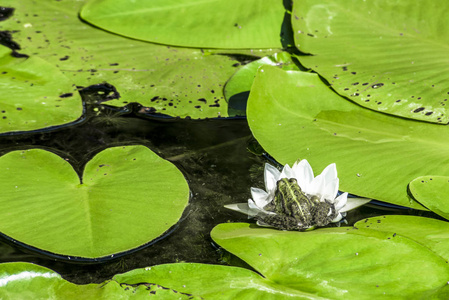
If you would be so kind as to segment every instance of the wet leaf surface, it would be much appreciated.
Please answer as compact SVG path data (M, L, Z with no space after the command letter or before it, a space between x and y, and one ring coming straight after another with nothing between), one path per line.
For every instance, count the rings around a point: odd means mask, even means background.
M449 176L436 176L428 175L426 176L422 176L415 179L410 182L409 189L413 197L422 204L432 211L436 213L446 219L449 219Z
M301 64L317 72L326 79L337 92L360 105L383 113L435 123L448 123L447 101L449 90L445 82L449 80L447 70L449 59L447 48L449 43L448 24L446 13L449 3L444 1L431 1L411 2L406 0L392 1L385 0L377 1L361 1L295 0L292 15L292 21L295 43L299 50L310 55L300 57Z
M266 279L276 283L282 287L307 292L314 296L335 299L370 299L377 297L404 299L412 297L430 297L447 293L447 278L449 278L449 269L445 260L424 246L399 235L392 237L392 233L373 230L363 231L348 227L319 229L305 232L283 231L264 228L244 223L221 224L214 228L211 234L214 240L227 250L241 258L263 275Z
M291 164L298 159L307 159L318 174L329 163L336 163L341 190L360 196L414 208L423 208L420 204L412 199L407 192L409 182L419 176L430 174L449 176L448 166L449 162L446 154L447 132L445 126L395 117L365 109L338 95L322 82L316 74L290 71L286 72L273 67L263 67L259 72L253 85L248 104L248 122L255 137L266 151L282 164Z
M82 117L83 107L81 98L76 88L67 77L62 74L58 69L47 62L37 57L15 57L10 49L0 45L0 85L2 89L0 96L0 134L9 133L16 133L41 129L48 129L52 127L73 123Z
M8 30L12 32L12 38L21 48L20 53L38 57L57 67L75 85L81 87L107 83L115 87L121 98L108 101L108 105L120 107L132 102L137 102L157 113L172 116L199 118L227 116L227 106L222 90L225 83L241 64L229 56L208 54L199 49L184 49L148 43L130 39L107 32L83 22L79 19L78 14L85 1L56 1L52 0L36 2L31 0L17 1L7 0L4 4L15 8L13 16L0 23L0 30Z
M246 116L246 111L247 101L253 81L259 67L263 65L268 65L277 66L285 70L299 70L299 68L293 60L290 54L286 52L279 52L272 55L263 57L244 66L235 73L227 82L224 89L225 98L228 103L228 111L229 115L237 115Z
M88 22L103 29L132 38L158 43L184 47L245 49L258 48L281 48L281 25L283 21L285 10L282 1L272 0L248 0L244 1L236 0L168 0L142 0L133 2L118 0L103 0L99 1L90 1L81 9L81 17Z

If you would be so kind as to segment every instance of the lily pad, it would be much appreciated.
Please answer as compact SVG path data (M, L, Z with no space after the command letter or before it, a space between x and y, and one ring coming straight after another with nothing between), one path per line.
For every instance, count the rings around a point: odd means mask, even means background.
M90 259L115 255L147 244L161 236L177 222L188 203L189 195L189 188L181 172L169 162L164 160L144 146L120 146L106 149L94 156L86 165L82 175L78 175L66 160L48 151L37 149L10 152L0 157L0 187L2 191L0 198L0 232L8 238L43 251L72 259L78 257Z
M77 295L83 294L83 299L146 299L155 297L159 299L272 299L327 299L285 287L279 285L266 279L254 272L243 268L215 265L188 263L167 264L133 270L123 274L116 275L112 279L99 284L77 285L62 279L59 274L43 267L27 263L6 263L0 265L0 298L5 299L22 299L27 297L31 299L45 299L49 298L66 299L77 298Z
M97 284L79 285L73 284L61 278L59 274L47 268L29 263L20 263L6 263L0 264L0 298L5 299L69 299L81 294L83 295L83 299L98 299L102 294L109 295L117 294L121 289L119 285L109 285L99 290Z
M294 0L292 19L295 43L299 50L313 55L299 57L303 65L316 71L327 80L338 93L367 108L402 117L437 123L449 123L447 105L449 89L446 83L449 79L447 69L449 65L449 55L447 49L449 42L449 24L445 13L449 8L449 2L441 1L413 1L403 0L391 1L387 0L371 1L347 0Z
M154 285L156 284L176 291L182 295L184 294L195 296L199 299L306 299L324 299L311 294L306 291L296 290L266 279L254 272L244 268L225 266L188 263L179 263L177 264L171 264L159 265L142 269L137 269L124 274L116 275L113 279L122 285L125 283L130 285L150 283Z
M449 296L447 281L449 269L442 252L435 251L439 242L447 246L447 241L443 241L444 228L438 229L437 220L428 219L428 223L424 222L426 229L435 234L416 242L407 236L421 222L413 220L425 218L406 217L399 223L410 220L413 225L409 233L404 225L403 232L396 234L389 233L389 223L384 221L388 219L393 227L396 216L382 218L382 224L375 218L360 223L376 225L369 228L331 228L305 232L281 231L257 227L245 223L221 224L214 228L211 235L216 242L248 263L260 273L238 267L189 263L165 264L135 270L122 274L115 275L112 279L100 284L76 285L67 282L50 270L34 265L22 263L0 264L0 296L21 297L28 295L45 297L49 295L61 297L83 293L83 297L101 299L109 297L138 298L152 296L163 299L224 299L369 299L380 297L395 299L424 298L429 299L443 299ZM416 235L424 234L424 229Z
M353 226L361 230L376 230L390 233L393 239L394 238L399 235L410 239L428 248L442 257L447 261L449 258L449 223L444 221L424 217L396 215L389 215L370 218L358 222Z
M121 285L113 280L98 284L76 285L65 280L57 273L49 269L36 265L28 263L5 263L0 265L0 297L3 299L79 299L81 294L83 299L147 299L149 295L157 294L157 299L191 299L186 295L180 295L175 291L155 285L139 285L133 286L125 284Z
M446 219L449 219L449 176L421 176L411 181L409 187L411 193L414 198L430 210L436 213Z
M363 197L379 200L413 208L424 209L421 205L412 199L407 192L409 182L419 176L429 174L449 176L449 161L445 150L449 145L449 134L444 126L395 117L365 109L339 96L321 81L317 75L303 72L285 71L266 65L260 69L252 88L248 103L247 117L251 130L258 141L265 150L282 164L291 164L298 159L307 159L317 174L331 163L336 163L340 180L340 189Z
M75 86L55 67L40 58L34 57L14 57L10 49L0 45L0 85L2 89L0 96L0 133L10 133L48 128L73 122L82 117L83 109L81 98Z
M228 111L229 115L245 115L246 111L247 101L251 87L259 67L263 65L268 65L277 66L285 70L299 70L298 66L294 62L290 54L286 52L280 52L269 56L266 56L258 60L252 62L239 69L229 80L226 84L224 89L224 93L226 100L228 103Z
M259 1L255 0L213 0L209 1L199 0L178 0L174 1L160 0L143 0L132 2L125 0L95 0L87 3L81 11L81 17L88 22L106 30L132 38L158 43L185 47L214 48L282 48L281 37L281 26L284 18L285 10L282 1L272 0Z
M377 231L361 231L351 228L334 228L322 229L306 232L281 231L262 228L256 228L252 225L243 223L219 224L211 233L212 238L224 248L247 262L265 277L281 286L296 290L306 291L313 295L333 299L369 299L384 297L395 299L424 298L447 293L447 281L449 270L446 260L413 241L399 236L391 240L391 234ZM421 267L424 262L426 267Z
M120 96L105 103L111 106L121 107L132 102L137 102L150 109L146 111L173 116L199 118L227 116L227 105L223 93L223 87L226 82L239 67L240 63L231 56L205 54L199 49L184 49L158 45L130 39L106 32L81 21L78 14L85 1L68 0L64 1L38 1L26 0L20 1L6 0L1 4L15 8L14 15L0 24L0 30L8 30L13 32L13 38L21 47L20 53L36 56L59 68L75 85L82 87L107 83L114 86Z

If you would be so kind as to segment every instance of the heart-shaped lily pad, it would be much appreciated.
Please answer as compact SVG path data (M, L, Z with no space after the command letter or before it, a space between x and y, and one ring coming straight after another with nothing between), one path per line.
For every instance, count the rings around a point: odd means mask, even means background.
M47 62L37 57L13 57L10 49L0 46L0 84L2 91L0 94L0 133L25 131L41 129L64 124L75 121L82 116L83 109L81 98L74 84L60 72L60 70Z
M188 203L189 195L189 188L182 174L174 165L160 157L144 146L120 146L106 149L96 155L86 164L81 179L68 162L53 153L39 149L9 152L0 158L0 231L8 237L27 245L49 252L64 256L72 256L86 258L98 258L130 250L148 243L159 237L178 221Z

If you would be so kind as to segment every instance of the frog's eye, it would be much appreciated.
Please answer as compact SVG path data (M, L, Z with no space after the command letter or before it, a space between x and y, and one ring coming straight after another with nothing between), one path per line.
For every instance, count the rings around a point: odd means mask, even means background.
M288 179L289 183L293 184L297 184L297 180L294 178L290 178Z

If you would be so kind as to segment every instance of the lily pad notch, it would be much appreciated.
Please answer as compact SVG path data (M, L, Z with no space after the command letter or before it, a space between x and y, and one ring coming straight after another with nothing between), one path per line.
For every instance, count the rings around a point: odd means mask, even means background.
M10 152L0 157L0 185L3 192L0 196L0 232L6 238L31 250L42 252L46 255L68 260L94 261L111 259L142 248L154 243L171 232L181 217L188 204L190 194L188 185L182 173L171 163L161 158L145 146L138 145L107 148L94 156L86 165L80 179L70 164L62 158L48 151L40 149L19 150Z

